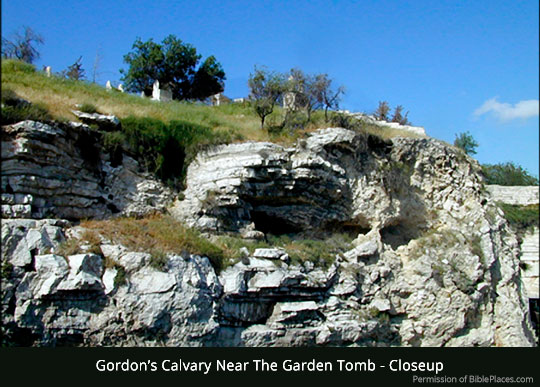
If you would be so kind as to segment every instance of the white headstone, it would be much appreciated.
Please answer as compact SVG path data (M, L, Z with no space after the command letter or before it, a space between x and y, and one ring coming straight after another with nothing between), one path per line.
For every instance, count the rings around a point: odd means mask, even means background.
M106 83L106 89L108 90L112 90L112 86L110 81L109 79Z
M123 93L124 91L123 84L119 84L118 86L118 90Z
M161 101L171 101L172 99L172 91L167 88L160 89L160 84L158 80L156 80L153 85L152 100Z
M160 81L156 80L155 81L153 84L152 99L155 100L159 101L160 99L160 95L159 82Z
M286 92L283 98L283 108L287 110L294 110L296 109L296 105L295 101L296 97L295 93L291 92Z
M220 106L221 100L221 93L217 93L211 97L212 104L215 106Z
M45 70L47 77L51 77L51 66L46 66Z

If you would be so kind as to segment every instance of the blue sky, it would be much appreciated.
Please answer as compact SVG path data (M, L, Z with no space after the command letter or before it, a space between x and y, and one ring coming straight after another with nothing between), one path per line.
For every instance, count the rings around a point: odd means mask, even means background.
M96 53L100 54L99 83L120 81L119 69L125 67L122 56L130 51L135 38L161 40L170 33L195 46L203 57L215 55L227 74L225 94L233 98L248 95L247 80L255 65L264 65L271 69L284 72L296 66L309 73L325 73L347 89L341 108L372 113L379 101L386 100L392 106L403 104L413 124L425 127L430 136L452 143L456 133L469 131L479 143L476 157L481 163L516 162L538 177L539 143L538 101L539 97L539 0L513 1L434 1L333 1L311 0L307 1L207 0L188 1L60 0L2 0L2 35L7 37L23 25L28 25L45 38L37 66L49 65L56 71L61 71L82 56L83 67L90 76Z

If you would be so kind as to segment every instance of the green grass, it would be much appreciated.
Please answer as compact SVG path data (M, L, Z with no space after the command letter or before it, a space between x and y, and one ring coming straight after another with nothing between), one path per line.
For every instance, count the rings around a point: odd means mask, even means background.
M240 249L245 246L252 255L257 248L283 248L289 256L292 264L302 264L309 261L320 267L329 267L335 260L336 256L345 252L351 249L354 236L342 233L336 233L325 235L317 239L300 235L267 235L266 241L249 241L238 237L228 236L221 236L215 241L224 251L229 263L237 263L242 257Z
M97 107L90 103L86 102L85 101L78 109L79 111L90 114L97 113L99 113Z
M506 219L512 227L514 227L520 231L524 231L534 227L539 227L539 205L535 204L526 206L512 205L499 202L498 205L503 211Z
M240 250L245 246L251 255L258 248L282 247L288 253L293 264L302 264L308 261L313 262L316 266L327 267L333 263L336 256L352 248L351 243L354 237L348 234L330 234L318 239L312 239L298 235L294 236L285 235L277 236L268 235L267 241L252 241L233 236L222 236L214 237L211 241L195 230L186 227L182 223L167 215L156 215L140 219L130 218L118 218L107 220L82 221L80 226L88 230L82 235L81 240L65 243L77 245L70 253L79 252L81 244L94 245L99 235L112 242L121 244L130 250L150 253L152 256L151 265L158 269L163 269L167 262L167 255L185 252L208 257L214 267L218 272L229 266L238 262L244 257Z
M216 270L221 271L225 257L223 249L209 241L194 230L187 228L181 223L166 215L156 215L142 219L128 218L119 218L101 221L94 220L81 222L81 226L92 231L113 242L121 244L130 250L150 253L152 257L151 265L157 268L163 268L166 262L166 254L180 254L184 251L191 253L208 257Z
M54 119L67 120L77 120L72 111L79 104L91 103L96 110L104 114L113 114L120 118L124 118L129 116L154 118L167 123L174 120L178 120L208 127L214 130L230 130L251 140L269 140L268 132L259 130L259 118L248 104L234 104L219 106L208 106L196 103L174 101L166 102L157 102L131 94L109 91L99 85L81 81L76 81L53 76L49 78L43 72L37 71L33 66L14 60L2 60L2 94L7 90L12 90L16 95L33 103L41 103L50 113ZM278 108L274 114L275 118L281 114Z
M268 124L264 130L260 130L260 120L249 102L216 106L209 106L199 103L181 101L157 102L131 94L108 90L102 86L83 81L77 81L53 76L48 78L44 72L36 71L32 65L10 59L2 61L2 94L9 90L34 104L39 103L54 120L78 120L72 112L80 104L92 104L91 108L104 114L113 114L121 119L129 117L150 118L159 120L166 124L172 121L178 121L209 128L214 131L226 131L232 134L232 141L269 141L286 145L291 145L299 138L316 129L335 126L335 122L324 122L324 111L313 111L311 122L305 124L303 129L298 130L282 126L284 114L282 108L277 105L272 114L265 119ZM386 138L398 136L415 136L407 132L363 125L351 119L347 127L365 131Z

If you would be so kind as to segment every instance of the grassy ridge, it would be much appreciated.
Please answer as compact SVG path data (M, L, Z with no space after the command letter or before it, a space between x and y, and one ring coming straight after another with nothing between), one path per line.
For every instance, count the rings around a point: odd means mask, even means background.
M49 78L42 72L36 71L33 66L13 60L2 60L2 94L7 90L11 90L21 97L33 103L39 103L45 106L55 119L75 121L76 118L71 111L75 109L75 105L88 103L93 105L103 114L113 114L121 118L130 116L154 118L167 123L173 120L179 120L216 129L222 129L231 130L246 138L254 140L269 140L268 133L257 129L260 125L259 119L250 107L245 104L233 104L221 106L207 106L202 104L176 101L164 102L159 102L129 94L107 89L96 84L65 79L53 76ZM277 110L273 119L277 119L281 112Z
M156 119L167 123L177 120L217 130L224 130L234 133L234 138L252 141L268 141L289 145L313 130L333 126L343 126L354 130L368 132L384 138L401 136L418 137L412 133L393 129L384 129L349 118L347 125L338 125L342 120L326 123L323 110L313 112L311 121L302 129L280 130L284 115L283 109L277 105L272 114L266 118L267 129L260 130L260 120L249 103L237 103L214 106L182 101L159 102L115 90L108 90L104 87L87 82L70 80L55 76L47 77L44 72L38 71L31 65L11 59L2 61L2 94L11 91L22 98L45 107L53 118L59 120L77 120L72 111L77 104L92 104L100 113L117 115L121 119L129 116Z

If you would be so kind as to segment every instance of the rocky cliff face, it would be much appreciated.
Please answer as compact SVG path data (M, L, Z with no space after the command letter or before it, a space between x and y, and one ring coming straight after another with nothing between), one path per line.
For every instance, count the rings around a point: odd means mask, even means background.
M352 248L324 267L312 262L293 263L281 249L259 249L217 274L207 258L180 252L170 255L161 271L150 266L150 254L130 251L103 238L100 245L101 256L90 252L65 257L57 255L59 243L75 228L62 220L4 220L2 224L3 262L9 262L10 271L2 276L3 329L12 343L42 345L113 345L274 346L285 345L526 346L535 345L519 275L518 242L483 187L477 162L436 140L399 138L388 141L342 129L335 128L318 131L292 149L266 143L232 144L199 155L189 168L184 199L176 202L170 213L192 226L209 233L238 233L251 240L271 234L315 235L343 230L357 234ZM112 259L121 266L105 266Z
M491 185L487 185L487 189L490 193L493 199L494 200L509 204L527 206L525 205L539 204L539 186L509 186Z
M114 215L140 216L150 212L163 210L171 200L172 192L158 181L141 172L136 161L125 154L119 162L113 162L107 152L103 152L99 144L99 133L84 125L71 123L50 125L45 123L30 121L26 121L2 128L2 218L61 218L70 219L93 218L104 218Z

